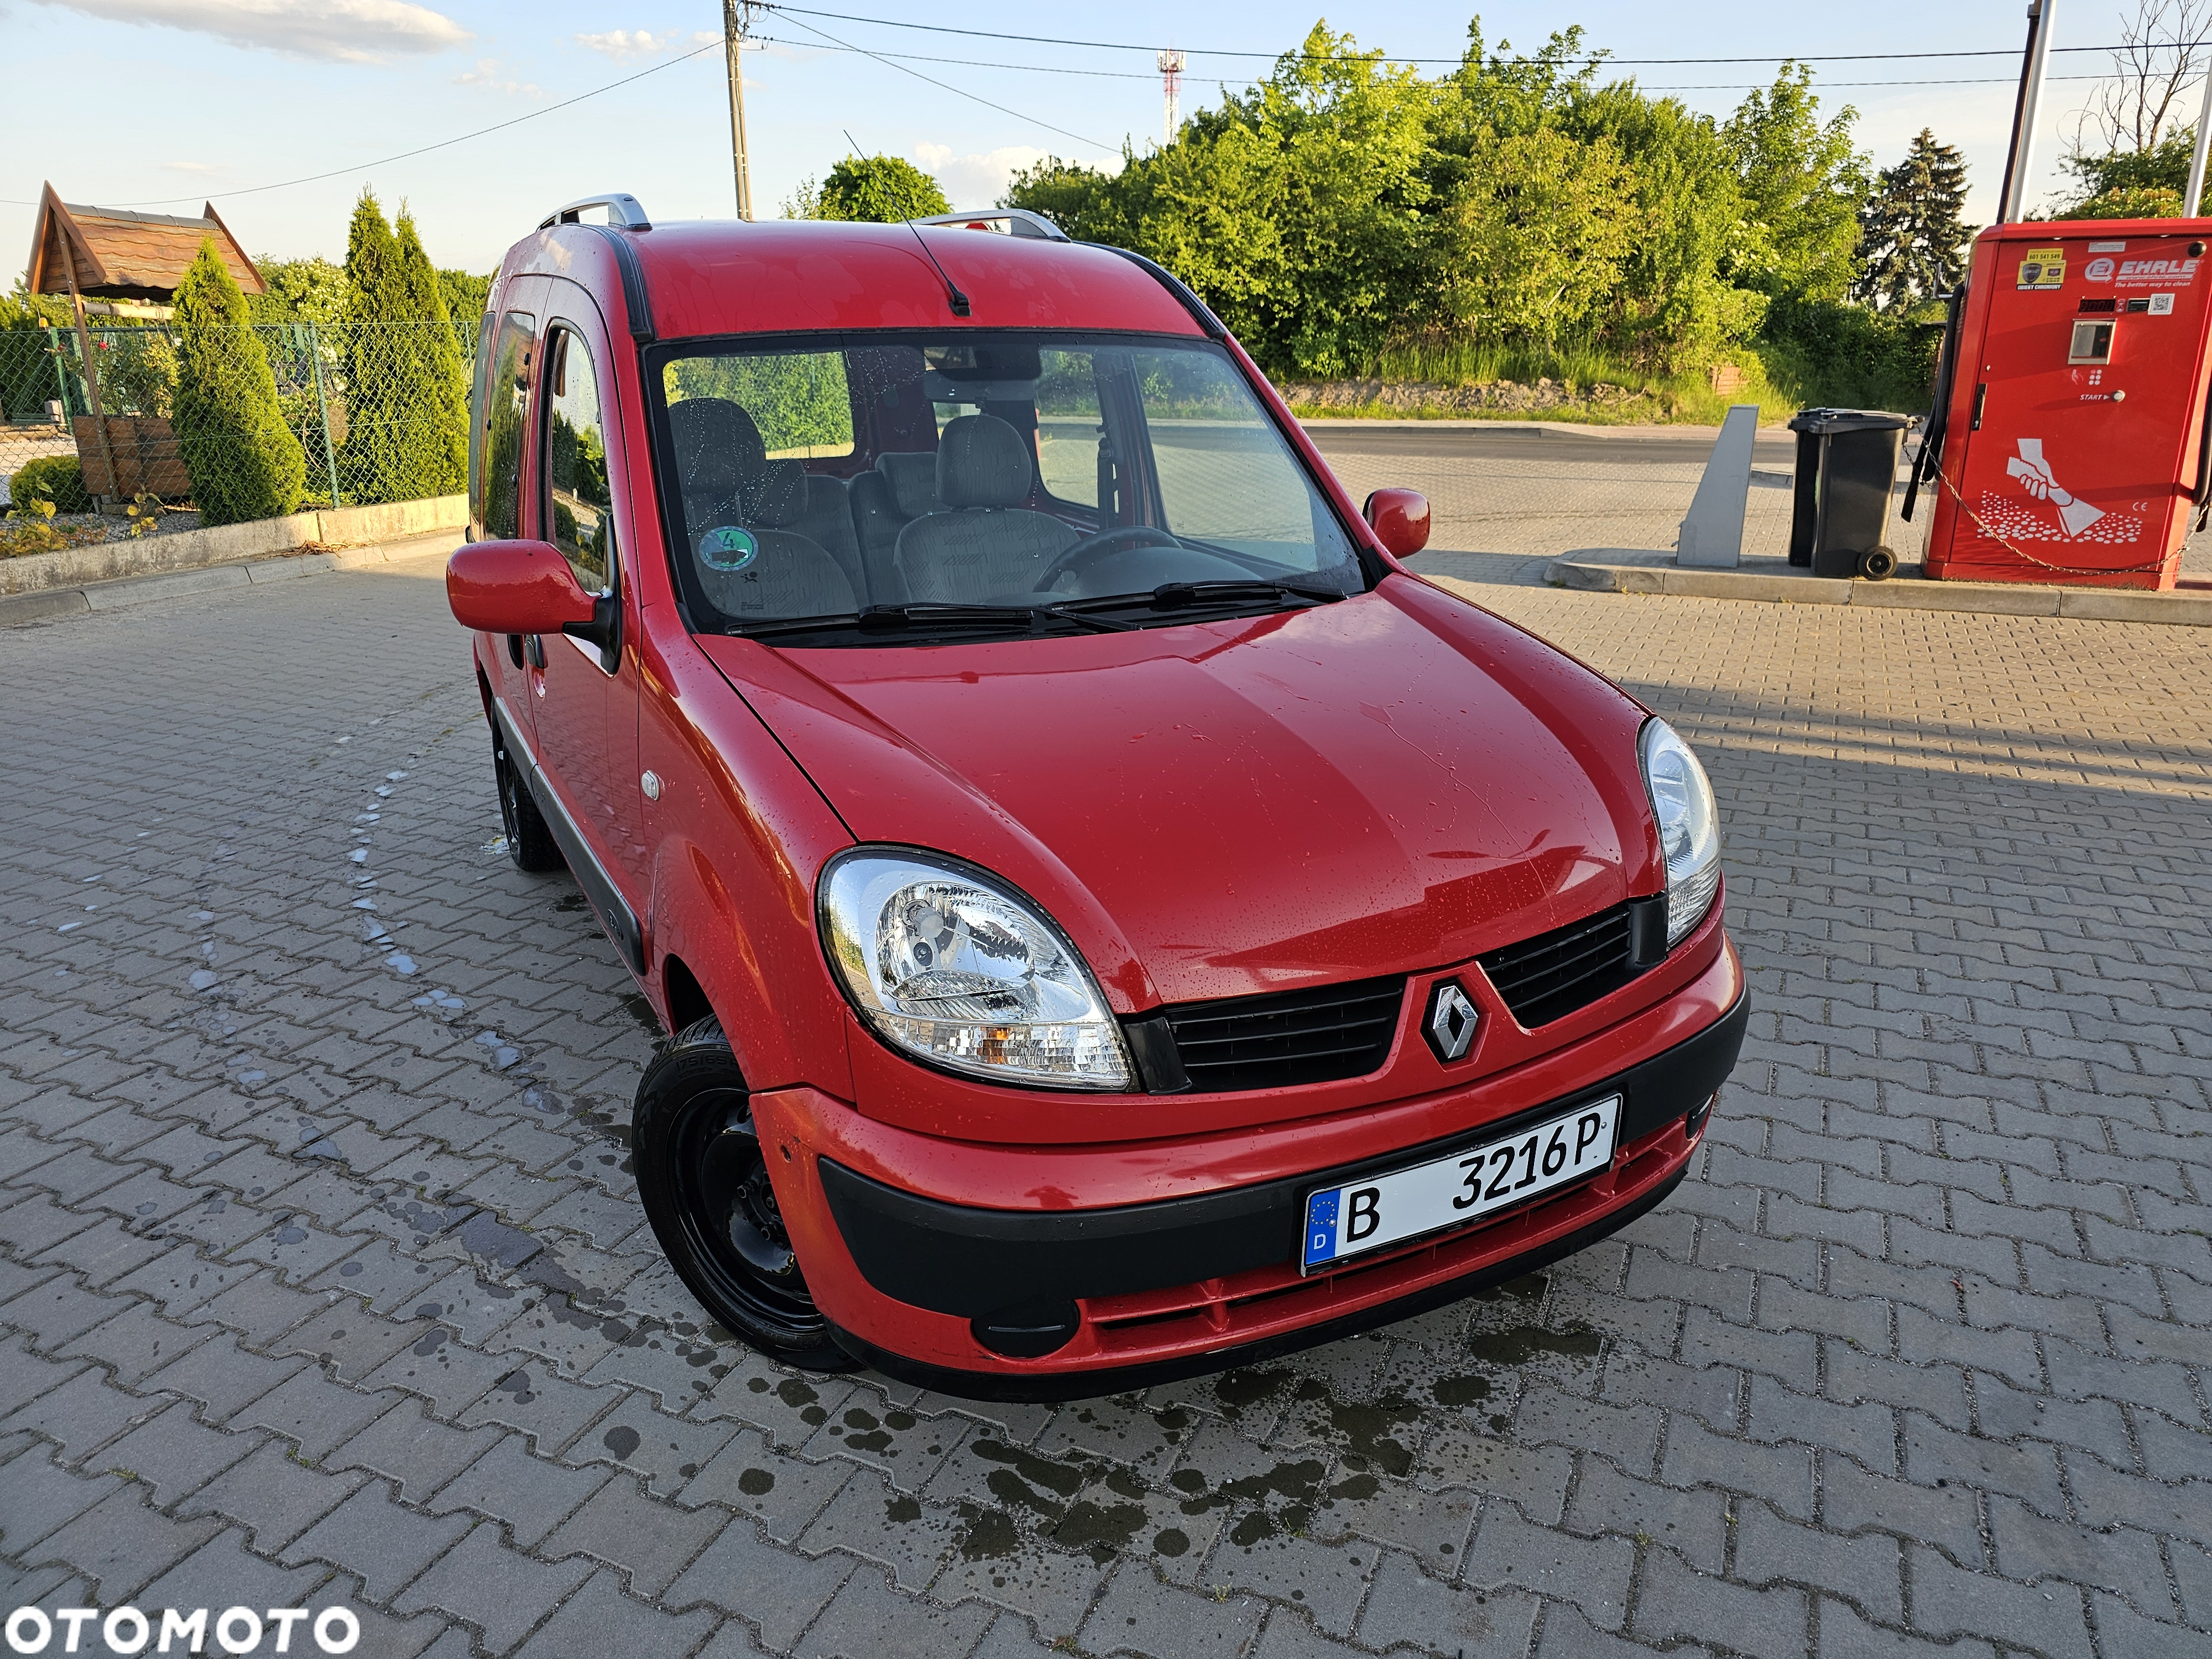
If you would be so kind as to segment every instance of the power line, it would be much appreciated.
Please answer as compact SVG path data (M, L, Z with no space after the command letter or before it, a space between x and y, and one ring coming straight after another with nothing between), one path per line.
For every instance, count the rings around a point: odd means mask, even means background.
M2018 49L2004 48L1933 52L1846 54L1770 54L1759 56L1651 58L1605 58L1603 61L1614 65L1651 66L1741 64L1881 61L1954 58L2018 58ZM1122 42L1106 42L987 31L832 12L761 0L761 9L797 16L800 15L910 30L1085 49L1152 52L1156 46ZM1340 54L1312 54L1233 49L1182 48L1189 55L1279 60L1285 58L1318 62L1344 61ZM2194 50L2212 41L2128 44L2115 46L2094 46L2051 48L2053 52L2117 52L2124 51ZM1396 64L1458 66L1465 61L1460 58L1397 58L1386 55L1385 61Z
M854 46L830 35L796 17L791 19L799 27L842 49L854 52L934 86L1028 124L1072 139L1093 149L1109 154L1115 153L1111 147L1030 117L908 67L865 48Z
M179 204L254 194L355 174L447 148L543 117L629 84L712 51L722 51L725 42L720 38L639 72L549 106L476 131L387 157L290 180L222 191L203 192L183 198L154 199L113 204L131 209ZM33 205L36 203L10 201L11 205Z
M844 51L870 57L895 68L900 61L1016 71L1150 81L1157 79L1157 72L1107 70L908 53L869 52L849 46L829 46L757 33L750 39L818 52ZM1956 77L1852 82L1832 81L1820 82L1823 89L1956 85L2013 85L2017 77L2008 76L1998 77ZM1657 92L1685 90L1730 90L1760 84L1753 81L1680 85L1639 84L1641 90ZM2095 81L2110 77L2095 76L2051 76L2051 81Z

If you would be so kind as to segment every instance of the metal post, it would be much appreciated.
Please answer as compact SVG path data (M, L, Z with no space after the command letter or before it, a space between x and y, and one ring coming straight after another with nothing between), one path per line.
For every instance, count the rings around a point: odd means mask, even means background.
M2011 200L2014 178L2018 160L2022 116L2027 95L2028 82L2038 36L2040 11L2039 0L2030 0L2027 9L2027 31L2024 46L2019 87L2016 93L2014 114L1997 205L1997 222L2004 222L2006 204Z
M2022 103L2017 143L2017 166L2011 180L2011 198L2002 217L2006 223L2021 219L2033 169L2041 96L2047 72L2055 0L2039 0L2039 17L2030 58L2027 82Z
M119 497L121 483L108 430L93 356L86 311L72 271L69 276L69 290L71 297L89 414L98 439L100 451L106 469L110 491L95 497L101 501Z
M724 0L725 31L731 113L737 211L740 220L750 221L753 216L750 200L746 133L742 93L742 42L750 22L750 0Z
M317 398L318 416L331 508L342 507L330 434L324 375L319 350L319 337L316 325L311 321L306 325L310 357L313 366L314 386Z
M2199 213L2207 170L2208 141L2212 141L2212 63L2209 63L2204 77L2204 95L2197 125L2191 170L2183 204L2183 217L2194 217Z

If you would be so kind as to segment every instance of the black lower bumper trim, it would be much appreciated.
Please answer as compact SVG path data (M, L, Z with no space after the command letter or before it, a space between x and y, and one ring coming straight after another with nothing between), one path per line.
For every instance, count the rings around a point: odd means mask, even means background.
M1135 1365L1027 1374L980 1372L927 1364L889 1352L832 1324L836 1344L854 1358L887 1376L957 1397L993 1401L1052 1402L1099 1398L1261 1363L1415 1316L1529 1273L1587 1248L1659 1206L1687 1176L1687 1164L1673 1176L1642 1196L1574 1232L1516 1256L1351 1315L1243 1345Z
M988 1318L1002 1311L1176 1286L1279 1264L1292 1258L1303 1224L1301 1206L1305 1193L1462 1149L1476 1135L1501 1138L1589 1099L1623 1096L1620 1144L1628 1145L1705 1103L1721 1086L1735 1065L1748 1018L1748 997L1743 998L1708 1029L1637 1066L1490 1125L1352 1164L1190 1197L1094 1210L1013 1211L957 1206L908 1193L823 1158L818 1166L828 1205L859 1272L876 1291L902 1303L964 1319Z

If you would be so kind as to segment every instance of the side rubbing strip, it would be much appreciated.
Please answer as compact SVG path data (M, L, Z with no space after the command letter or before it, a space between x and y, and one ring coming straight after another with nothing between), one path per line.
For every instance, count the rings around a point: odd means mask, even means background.
M544 775L532 749L522 742L503 705L495 698L493 707L507 741L509 755L522 758L524 780L577 882L592 903L607 933L632 971L641 975L645 969L641 931L636 917L586 843Z

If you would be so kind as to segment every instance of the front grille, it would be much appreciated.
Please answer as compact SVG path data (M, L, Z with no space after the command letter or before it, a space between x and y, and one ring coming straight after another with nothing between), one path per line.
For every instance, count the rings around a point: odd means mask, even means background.
M1406 981L1395 977L1168 1009L1164 1014L1192 1090L1201 1091L1249 1090L1319 1083L1361 1076L1378 1069L1388 1056L1399 1019Z
M1633 901L1477 958L1517 1023L1532 1030L1568 1015L1626 984L1643 966L1634 960Z

